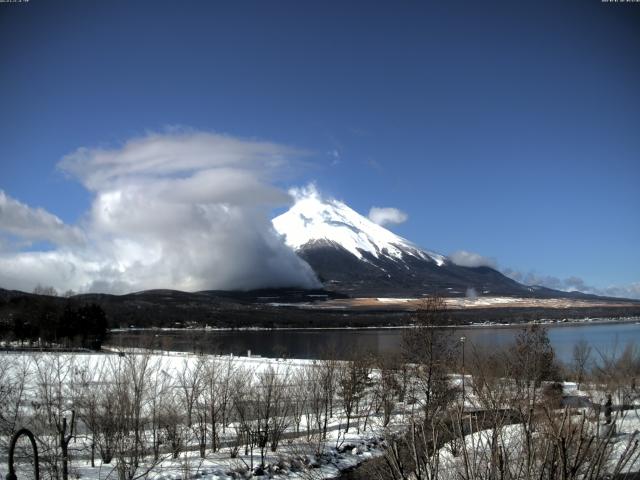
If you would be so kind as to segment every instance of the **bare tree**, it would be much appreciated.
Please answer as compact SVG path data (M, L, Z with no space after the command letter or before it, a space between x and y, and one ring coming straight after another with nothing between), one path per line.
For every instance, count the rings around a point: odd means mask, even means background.
M354 359L347 361L341 363L338 372L338 379L337 383L338 389L338 393L341 399L346 421L345 432L348 432L354 414L357 415L361 401L364 397L367 388L370 384L370 379L371 369L369 364L364 355L355 355Z
M307 411L308 391L307 379L308 377L307 371L308 367L305 366L295 370L291 377L291 385L289 390L290 396L291 415L295 428L296 433L300 433L300 427L304 413Z
M149 401L149 379L158 374L157 365L152 365L150 354L144 354L129 354L117 357L111 364L112 376L112 392L114 415L116 420L115 431L114 452L119 480L134 480L146 476L153 467L163 459L151 460L147 457L145 435L146 419L143 413Z
M588 370L588 365L591 357L592 349L586 340L581 339L573 346L572 365L578 389L580 389L580 387Z
M33 291L34 294L48 296L54 296L54 297L58 295L57 290L52 286L44 286L40 284L37 284Z
M228 426L230 406L233 393L232 390L233 379L236 373L236 365L232 356L228 356L226 359L220 362L220 372L217 393L219 403L220 419L223 434L226 432L227 424ZM243 376L242 371L239 376Z
M197 394L194 401L194 406L192 414L192 431L198 442L199 453L201 460L205 458L209 429L208 423L214 420L209 416L210 411L207 393L207 374L210 363L204 356L200 355L196 360L200 366L195 370L199 371L200 377L198 381Z
M514 344L510 351L514 377L517 387L530 391L526 392L528 398L533 398L535 391L544 380L555 380L558 376L558 367L555 361L555 355L549 339L547 329L537 324L524 326L516 336Z
M427 419L437 410L444 408L455 397L455 389L452 385L448 375L450 366L455 365L458 347L451 330L443 330L442 327L447 325L449 321L446 305L441 297L433 296L422 301L415 313L414 318L415 328L406 330L403 336L403 347L406 361L411 369L412 382L409 386L413 391L413 400L420 402L424 414Z
M286 386L288 379L288 369L280 373L270 365L267 369L259 373L255 392L255 419L252 424L257 444L260 449L261 461L260 466L264 467L266 451L270 447L275 452L281 437L288 425L288 403L286 399Z
M328 424L331 413L333 393L338 362L334 360L316 361L302 369L299 375L303 378L299 379L301 388L305 388L304 401L301 405L306 427L306 445L318 456L324 452Z
M4 450L8 449L8 441L12 436L21 426L25 421L22 407L26 399L26 390L30 375L31 360L29 356L23 355L0 355L0 397L3 401L0 401L0 449Z
M101 417L99 410L101 399L106 393L103 385L108 382L103 362L99 365L90 365L86 361L85 364L76 368L76 380L74 383L74 400L75 410L78 418L88 430L91 454L91 466L95 467L95 453L97 445L100 443L100 437L103 427L103 417Z
M326 439L327 426L329 420L333 395L333 387L335 379L335 372L337 368L337 362L332 360L327 361L314 361L313 365L306 370L307 378L306 383L308 387L308 407L305 413L307 421L307 436L310 440L312 431L314 429L320 432L320 437L322 440Z
M228 381L225 385L223 374L223 367L217 359L213 358L208 358L204 367L203 384L203 396L202 401L199 405L199 416L205 419L205 426L207 418L210 424L210 429L209 436L211 448L214 452L218 450L222 418L223 406L228 400Z
M185 416L183 412L180 395L175 389L170 389L165 395L165 400L161 405L160 424L162 428L163 436L163 440L168 444L172 458L177 459L186 446L188 427L185 423Z
M165 369L169 367L161 359L157 359L151 366L151 370L155 373L148 378L148 401L147 405L148 425L147 430L151 437L151 446L153 453L153 458L154 462L158 462L160 458L160 449L165 440L164 435L164 419L165 405L170 399L168 398L173 388L173 378Z
M36 386L38 393L38 400L34 402L35 417L39 424L41 429L48 434L53 433L53 436L47 435L42 436L44 448L42 457L52 477L57 479L68 480L68 471L70 461L68 447L74 433L76 415L73 407L72 396L69 386L73 384L74 362L74 356L52 355L35 356L36 376Z
M105 381L97 390L97 398L95 426L93 438L101 458L103 464L110 464L116 451L116 445L121 433L120 431L122 426L120 420L117 416L119 412L118 397L119 390L113 385L111 376L105 376ZM107 375L113 372L108 371Z
M185 407L187 427L191 427L194 407L202 389L202 373L204 366L202 361L191 362L189 358L184 358L182 368L178 373L177 378L177 384L181 391L182 395L181 404Z
M187 428L191 429L198 442L200 457L204 458L206 449L208 428L207 426L208 410L205 405L204 397L205 383L205 375L207 364L203 356L197 356L195 363L188 358L184 358L182 369L178 374L177 383L182 395L181 403L186 413L186 424Z
M250 468L253 469L254 465L253 452L257 444L256 425L255 427L256 419L254 409L256 397L253 373L243 368L237 368L230 387L233 409L235 415L236 443L236 447L244 446L245 456L250 456Z

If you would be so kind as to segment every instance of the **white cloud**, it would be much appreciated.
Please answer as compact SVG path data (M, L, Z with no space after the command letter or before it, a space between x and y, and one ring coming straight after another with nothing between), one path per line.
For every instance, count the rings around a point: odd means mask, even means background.
M447 257L456 265L466 267L478 267L485 266L493 268L497 268L497 261L493 258L483 256L477 253L471 252L464 250L458 250Z
M383 226L389 224L399 224L404 222L408 219L408 215L404 212L396 208L390 207L372 207L369 212L368 218L375 223Z
M79 228L68 226L58 217L40 208L32 208L8 196L4 191L0 190L0 231L28 240L44 240L60 245L72 245L81 244L84 240L82 232Z
M585 293L603 296L636 299L640 299L640 282L636 282L626 285L612 285L602 288L597 287L587 284L584 279L576 276L571 276L563 279L555 276L547 275L541 275L534 272L530 272L524 273L520 271L507 268L501 272L505 275L525 285L540 286L563 291L577 291Z
M614 285L598 290L603 293L600 294L604 295L625 298L640 299L640 282L634 282L627 285Z
M315 287L319 284L311 268L291 251L273 229L268 216L272 207L289 204L290 195L272 186L272 182L300 151L281 145L194 131L174 131L163 134L152 134L129 141L119 148L107 149L82 148L63 158L58 167L80 181L94 195L87 217L85 236L88 242L81 248L70 248L64 243L56 250L49 252L4 253L0 258L0 286L30 290L38 283L55 286L59 290L123 292L153 288L174 288L184 290L222 289L244 289L287 286ZM41 216L53 225L57 218L41 210ZM61 225L61 231L73 228Z
M259 177L266 175L274 170L287 164L289 159L304 152L274 143L240 139L231 136L195 131L176 130L172 132L160 134L154 133L128 141L120 148L110 149L94 148L81 148L63 158L59 165L62 170L76 177L90 190L97 191L111 188L123 180L149 180L167 177L189 177L195 173L228 168L237 171L248 171Z
M89 283L90 279L86 271L90 264L67 250L56 250L58 251L38 252L5 253L0 258L0 287L26 291L31 291L37 285L54 285L59 291L64 290L83 283Z

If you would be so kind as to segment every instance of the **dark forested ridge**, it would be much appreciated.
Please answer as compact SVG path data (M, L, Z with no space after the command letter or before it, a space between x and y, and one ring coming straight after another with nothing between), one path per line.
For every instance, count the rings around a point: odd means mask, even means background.
M46 341L79 346L92 346L101 341L103 328L131 328L171 327L175 328L216 327L232 328L255 327L271 328L286 327L304 328L313 327L365 327L406 325L412 322L413 312L399 307L385 308L334 308L329 305L323 305L324 301L344 297L337 293L318 290L278 289L247 292L208 291L192 293L169 290L153 290L124 295L86 294L65 298L4 290L0 290L0 333L4 338L27 339L41 338ZM519 323L540 319L572 319L590 317L624 317L640 315L640 302L630 301L623 305L578 306L570 308L520 307L495 307L449 310L447 323L464 324L483 321ZM312 304L317 308L307 308Z
M47 345L63 347L75 347L99 349L106 336L108 328L107 316L104 309L98 303L84 301L79 298L61 298L53 296L31 294L20 292L1 290L0 295L0 338L21 342L37 342L41 345Z

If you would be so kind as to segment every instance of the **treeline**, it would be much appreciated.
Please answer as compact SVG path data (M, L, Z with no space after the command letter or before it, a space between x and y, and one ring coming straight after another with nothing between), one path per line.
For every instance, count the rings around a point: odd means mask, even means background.
M399 326L411 323L413 312L400 309L379 308L361 309L301 309L294 306L271 306L269 302L287 303L317 298L278 292L252 292L244 294L229 292L199 292L193 293L163 290L156 290L124 295L94 294L75 295L71 290L63 295L77 302L98 304L104 311L110 328L127 328L132 326L141 328L162 327L186 328L207 326L227 328L261 327L266 328L347 327L368 327ZM446 323L462 325L477 322L524 323L542 319L561 320L566 319L631 317L640 316L640 303L630 303L625 306L608 306L561 308L543 308L539 307L450 309ZM59 297L53 288L38 287L33 294L0 290L0 328L14 322L10 316L38 308L43 301L55 304L62 309L66 298ZM330 299L340 295L328 292Z
M93 303L86 303L70 298L58 298L50 296L25 296L9 300L0 324L0 337L6 341L34 344L42 346L78 347L99 350L106 337L108 326L107 318L104 310L100 305Z
M205 326L224 328L242 328L251 327L274 328L372 327L403 326L412 322L413 312L400 310L378 309L336 309L320 308L316 310L305 308L274 306L264 304L238 303L229 299L185 296L178 299L143 293L118 297L96 296L95 301L104 307L110 322L110 326L124 328L131 326L144 328L157 327L172 327ZM494 308L450 310L445 325L456 324L461 325L489 321L500 323L524 323L542 319L554 320L592 318L611 318L640 316L640 304L621 307L580 307L559 309L530 307L516 308Z

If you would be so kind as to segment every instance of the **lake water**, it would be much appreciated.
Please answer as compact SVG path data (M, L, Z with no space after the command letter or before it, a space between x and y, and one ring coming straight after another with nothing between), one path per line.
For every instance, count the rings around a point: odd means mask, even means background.
M169 350L244 355L250 350L252 354L268 357L320 358L329 348L340 358L346 358L356 351L365 351L379 354L400 352L404 329L345 329L340 330L253 330L231 331L129 331L112 333L107 343L113 345L136 347L149 347ZM629 344L640 346L640 324L632 323L611 324L584 324L549 326L548 330L551 343L559 359L566 362L570 361L575 343L584 339L592 346L594 355L599 351L608 354L620 352ZM477 348L495 349L509 345L519 331L519 327L469 327L456 329L453 334L457 337L466 336L466 349Z

